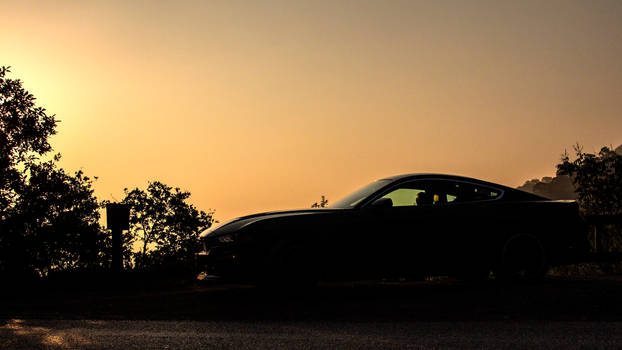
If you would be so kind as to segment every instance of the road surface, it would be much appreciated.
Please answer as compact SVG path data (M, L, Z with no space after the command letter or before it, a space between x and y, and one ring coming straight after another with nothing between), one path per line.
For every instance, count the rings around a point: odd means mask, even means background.
M607 323L595 322L490 321L481 322L473 321L452 322L442 321L426 322L422 321L412 322L267 322L263 323L202 321L54 320L9 320L0 329L0 348L5 349L133 349L330 349L541 349L619 349L622 345L622 322Z
M596 279L548 279L542 283L529 285L471 284L450 280L404 283L368 283L323 285L311 294L292 296L275 295L244 286L191 285L159 290L121 290L33 292L4 298L0 303L0 349L273 349L277 348L390 349L531 349L535 348L566 349L622 349L622 278L618 276Z

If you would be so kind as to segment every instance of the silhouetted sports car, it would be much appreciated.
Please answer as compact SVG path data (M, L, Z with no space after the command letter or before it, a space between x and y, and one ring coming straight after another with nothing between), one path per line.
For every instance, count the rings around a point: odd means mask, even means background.
M349 280L395 278L412 278L436 275L454 275L472 278L537 279L551 266L577 261L588 252L587 227L580 215L575 201L554 201L501 185L465 177L435 174L409 174L382 179L371 183L326 208L270 212L241 217L211 228L199 234L205 250L196 256L200 268L208 274L230 279L257 282L312 284L319 280Z

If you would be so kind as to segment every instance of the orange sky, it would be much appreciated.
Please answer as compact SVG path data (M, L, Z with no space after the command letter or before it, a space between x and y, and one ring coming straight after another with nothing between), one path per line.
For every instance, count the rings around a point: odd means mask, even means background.
M257 211L309 206L324 193L331 202L359 186L381 177L407 172L440 172L468 175L516 187L531 178L552 175L561 153L578 141L589 151L622 144L622 2L618 1L272 1L105 1L57 1L3 4L0 25L0 65L12 65L12 77L19 77L44 107L62 121L51 143L63 156L62 167L100 177L95 187L99 199L122 199L123 187L145 187L148 180L157 180L192 191L192 202L202 209L214 208L219 221Z

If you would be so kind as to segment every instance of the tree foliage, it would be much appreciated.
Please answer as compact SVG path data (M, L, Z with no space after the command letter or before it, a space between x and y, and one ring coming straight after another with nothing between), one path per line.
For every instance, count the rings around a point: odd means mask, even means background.
M26 180L17 192L18 198L6 219L2 223L3 240L4 256L14 257L8 263L13 265L9 270L19 269L44 275L54 270L83 269L93 268L100 265L102 260L101 249L106 243L106 238L98 225L99 214L97 201L93 195L92 180L79 171L72 175L57 167L54 161L34 163L29 166Z
M201 231L211 226L214 221L213 216L213 211L208 212L200 211L187 202L191 194L178 188L172 188L159 181L150 182L145 190L137 188L131 190L125 189L125 197L122 202L131 206L129 238L126 243L139 244L139 250L133 254L135 268L144 269L191 268L194 261L194 254L201 249L198 235Z
M604 147L596 154L586 153L581 146L577 144L573 147L576 154L576 159L572 160L566 152L562 157L561 163L557 165L557 171L558 175L568 175L574 184L578 195L578 200L582 208L586 214L622 214L622 155L617 153L609 147Z
M322 208L327 207L328 203L328 201L323 194L321 197L321 200L318 202L314 202L311 206L311 208Z
M0 67L0 273L8 273L45 275L52 270L93 268L101 264L100 246L106 243L98 222L98 203L93 194L92 180L79 171L71 175L56 166L61 155L55 155L52 160L42 161L41 157L52 150L48 138L55 134L56 121L53 115L48 115L43 108L35 106L35 97L23 88L21 81L5 78L9 68Z
M23 88L21 80L8 79L5 75L11 71L6 67L0 67L0 213L15 204L16 196L15 192L22 181L24 167L32 163L40 156L52 150L47 138L55 133L56 121L53 115L47 115L44 108L35 106L35 97Z

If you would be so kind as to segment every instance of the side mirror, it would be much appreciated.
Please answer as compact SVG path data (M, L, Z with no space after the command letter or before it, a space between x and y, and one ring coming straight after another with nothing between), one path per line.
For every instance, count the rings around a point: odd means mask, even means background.
M389 208L393 206L393 202L392 202L391 198L380 198L371 203L370 207L377 208Z

